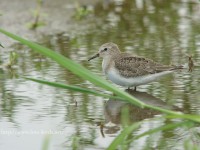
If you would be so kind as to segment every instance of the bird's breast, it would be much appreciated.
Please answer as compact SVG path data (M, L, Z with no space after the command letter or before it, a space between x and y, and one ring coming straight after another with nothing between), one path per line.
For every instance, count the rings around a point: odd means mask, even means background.
M109 73L108 72L111 68L112 67L114 66L112 61L110 60L112 59L103 59L102 64L102 69L105 74Z
M156 80L164 75L171 73L173 72L171 71L167 71L159 73L146 75L145 76L129 77L128 78L121 75L120 75L119 71L115 68L112 68L108 70L106 75L108 79L112 81L114 83L121 86L128 87L138 86L141 85L146 84L148 83Z

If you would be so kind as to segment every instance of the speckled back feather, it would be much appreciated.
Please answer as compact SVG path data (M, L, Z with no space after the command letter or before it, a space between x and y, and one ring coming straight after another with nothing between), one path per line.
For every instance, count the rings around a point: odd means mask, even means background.
M121 75L128 78L131 77L146 76L144 75L154 74L166 71L174 70L178 69L182 69L182 67L180 66L174 66L162 65L153 61L153 60L148 59L141 57L132 56L124 55L124 57L122 58L118 58L120 57L114 59L114 62L115 66L119 71L120 75Z

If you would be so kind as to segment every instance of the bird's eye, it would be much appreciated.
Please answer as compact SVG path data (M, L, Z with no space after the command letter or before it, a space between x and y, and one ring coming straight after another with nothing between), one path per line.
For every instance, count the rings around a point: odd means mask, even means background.
M107 51L107 48L104 48L104 51Z

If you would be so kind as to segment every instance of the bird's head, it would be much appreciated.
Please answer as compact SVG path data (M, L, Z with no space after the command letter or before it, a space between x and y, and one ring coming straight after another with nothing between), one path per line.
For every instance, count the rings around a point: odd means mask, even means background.
M108 42L110 43L106 43L100 46L98 53L93 56L87 60L89 61L95 58L100 57L104 58L109 57L115 56L115 55L120 53L120 51L117 45L114 43Z

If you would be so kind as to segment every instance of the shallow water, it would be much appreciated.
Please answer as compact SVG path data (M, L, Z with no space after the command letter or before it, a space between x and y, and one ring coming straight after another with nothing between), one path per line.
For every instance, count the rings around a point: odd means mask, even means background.
M49 149L56 149L60 150L69 149L76 149L72 143L77 143L78 149L105 149L120 132L124 120L133 123L137 121L145 119L146 121L140 128L129 137L130 140L136 135L150 129L172 122L177 122L177 120L156 119L162 116L157 112L150 110L142 110L129 104L123 102L105 99L94 96L51 87L28 81L21 77L25 76L53 81L104 91L89 82L79 78L49 59L42 56L19 44L14 44L10 47L0 51L0 58L4 63L8 60L9 50L15 50L19 56L16 66L11 70L5 68L0 70L0 126L1 132L0 137L0 149L8 150L13 149L42 149L43 142L48 132L55 132L50 137L50 144ZM199 11L200 5L195 1L187 1L183 2L175 1L143 1L137 0L133 1L127 0L114 2L110 1L98 2L92 6L94 7L94 14L83 20L73 22L77 26L71 31L65 31L55 34L47 34L40 37L35 40L45 46L51 48L67 57L81 64L96 74L105 78L101 71L101 60L97 59L90 62L87 61L88 57L96 53L101 44L111 41L117 43L122 51L132 53L153 59L164 64L183 64L187 63L187 54L192 54L196 66L192 74L186 70L167 76L156 82L146 85L138 87L138 92L132 92L133 95L142 101L165 108L167 107L187 113L200 114L199 108L200 106L199 68L200 42L200 27ZM199 127L189 129L179 128L171 131L161 132L140 139L127 145L127 148L136 150L147 149L183 149L183 143L192 138L195 143L199 145L199 138L195 138L194 132L199 133ZM128 117L122 117L122 111L128 109L129 113ZM102 133L98 125L102 123L105 126ZM1 131L8 131L7 134Z

